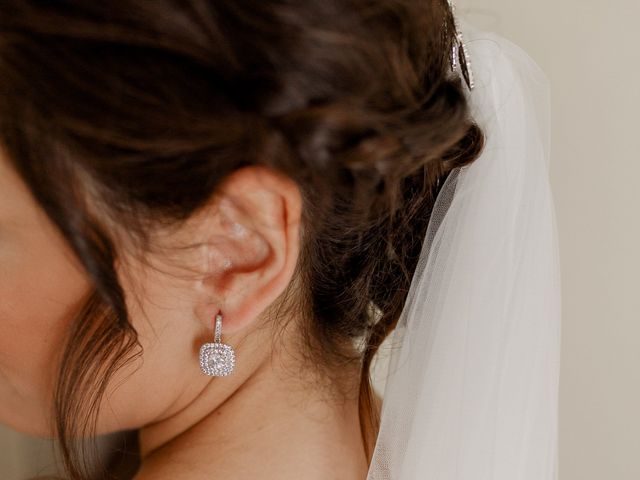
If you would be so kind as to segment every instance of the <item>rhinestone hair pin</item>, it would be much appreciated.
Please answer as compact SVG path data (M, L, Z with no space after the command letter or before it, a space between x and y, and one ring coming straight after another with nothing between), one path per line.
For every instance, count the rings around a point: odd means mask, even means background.
M451 66L453 73L460 66L461 73L469 89L471 90L475 87L473 72L471 66L471 62L469 54L461 32L459 26L456 14L456 7L452 0L447 0L450 8L453 19L455 38L451 53Z

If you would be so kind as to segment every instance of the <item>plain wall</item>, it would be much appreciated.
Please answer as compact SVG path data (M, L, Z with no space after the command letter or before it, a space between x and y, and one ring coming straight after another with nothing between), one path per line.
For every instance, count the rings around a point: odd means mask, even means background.
M470 22L495 30L525 48L550 77L552 94L552 178L560 235L563 276L563 326L560 407L560 480L640 480L640 253L640 166L638 120L640 101L640 34L637 26L640 15L640 3L629 0L564 0L560 1L460 0L458 12Z

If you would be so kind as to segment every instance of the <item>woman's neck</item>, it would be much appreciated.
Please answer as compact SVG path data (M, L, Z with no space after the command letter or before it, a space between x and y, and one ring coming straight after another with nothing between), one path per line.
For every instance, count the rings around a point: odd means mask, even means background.
M368 463L361 438L358 408L357 388L359 376L356 365L344 372L345 378L351 379L354 393L346 398L307 373L296 371L279 357L269 356L270 360L257 365L246 378L232 376L214 380L190 405L171 417L141 429L139 438L142 462L135 480L158 480L179 478L183 480L210 479L213 473L217 479L250 480L323 479L360 480L366 477Z

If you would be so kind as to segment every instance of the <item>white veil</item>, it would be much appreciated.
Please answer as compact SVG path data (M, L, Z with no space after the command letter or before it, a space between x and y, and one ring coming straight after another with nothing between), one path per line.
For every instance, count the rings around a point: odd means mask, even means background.
M381 426L367 480L551 480L557 478L557 424L561 303L559 253L554 205L549 182L549 93L547 77L522 49L496 34L484 32L461 23L475 76L475 89L468 94L474 117L485 133L487 142L483 154L472 164L453 171L439 194L402 316L394 334L382 409Z

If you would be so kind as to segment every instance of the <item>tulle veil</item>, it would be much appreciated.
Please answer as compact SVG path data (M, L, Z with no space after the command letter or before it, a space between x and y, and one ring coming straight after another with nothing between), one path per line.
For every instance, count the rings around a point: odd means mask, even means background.
M393 335L382 409L381 426L367 480L553 480L557 478L557 430L561 304L559 252L555 212L549 177L549 81L543 72L524 50L499 35L460 22L475 75L475 89L468 93L473 116L485 133L487 142L483 154L472 164L452 171L439 194L401 319Z

